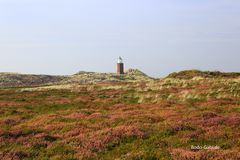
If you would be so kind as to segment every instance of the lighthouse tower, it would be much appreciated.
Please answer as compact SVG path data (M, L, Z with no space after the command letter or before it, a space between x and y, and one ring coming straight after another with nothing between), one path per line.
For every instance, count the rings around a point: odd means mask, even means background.
M117 63L117 74L124 74L124 65L123 60L120 56Z

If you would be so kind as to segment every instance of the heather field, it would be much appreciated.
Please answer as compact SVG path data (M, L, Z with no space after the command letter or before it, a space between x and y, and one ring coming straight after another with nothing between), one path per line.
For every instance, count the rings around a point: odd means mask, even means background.
M7 160L45 160L49 159L56 160L100 159L137 160L143 159L150 160L216 160L236 160L240 159L240 79L238 75L234 76L211 77L205 76L196 76L184 78L172 75L164 79L120 82L108 82L92 84L58 84L49 86L4 88L0 89L0 159Z

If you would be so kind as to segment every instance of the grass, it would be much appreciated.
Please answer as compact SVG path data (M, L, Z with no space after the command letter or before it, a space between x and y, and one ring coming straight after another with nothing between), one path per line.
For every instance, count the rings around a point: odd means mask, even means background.
M235 77L222 75L215 78L204 77L200 78L169 78L158 80L139 82L114 83L81 85L68 86L69 88L58 86L42 88L34 87L30 90L23 88L6 88L0 90L0 159L21 159L25 160L60 159L68 160L89 159L128 159L132 160L143 159L168 159L218 159L220 158L239 159L240 142L239 141L240 112L239 108L240 102L240 85ZM219 146L221 150L191 150L191 145L210 146Z

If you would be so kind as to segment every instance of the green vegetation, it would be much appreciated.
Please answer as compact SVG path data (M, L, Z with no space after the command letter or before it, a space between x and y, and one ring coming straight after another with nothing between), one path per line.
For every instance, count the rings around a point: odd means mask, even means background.
M205 72L197 70L189 70L187 71L182 71L178 73L173 73L168 76L168 78L173 78L186 79L190 79L195 77L210 78L238 78L240 77L240 73L225 73L217 71L212 72L210 71L205 71Z
M112 159L135 160L139 159L162 160L196 159L200 160L211 159L240 159L239 151L240 147L239 135L240 131L240 82L237 73L233 75L221 73L210 73L202 72L188 71L159 80L149 78L138 70L131 70L125 78L118 81L106 79L102 82L94 81L93 76L89 84L75 83L75 79L69 83L63 79L64 83L44 86L40 83L37 87L29 86L25 87L5 88L0 89L0 159L40 160L49 159L57 160L102 159ZM210 147L220 147L216 150L206 149L193 150L191 146ZM83 77L90 73L81 72L75 76ZM140 77L134 80L134 75Z
M136 69L129 69L124 75L120 75L113 73L105 73L87 72L81 71L73 75L69 76L60 76L38 75L30 75L14 73L0 73L0 86L1 88L8 87L27 87L46 86L58 85L63 84L61 85L68 84L95 84L101 82L120 82L129 81L127 82L134 81L149 81L153 80L153 79L142 72Z

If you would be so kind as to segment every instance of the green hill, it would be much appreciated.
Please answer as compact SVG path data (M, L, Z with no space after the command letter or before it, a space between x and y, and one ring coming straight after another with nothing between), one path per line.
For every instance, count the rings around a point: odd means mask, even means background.
M126 81L124 82L135 81L142 81L151 80L153 79L142 72L136 69L129 69L124 75L120 75L113 73L106 73L88 72L82 71L70 76L61 76L41 75L37 75L10 73L0 73L0 87L11 87L38 86L68 84L90 84L102 82L121 82Z
M171 74L168 76L167 77L167 78L171 78L186 79L190 79L195 77L210 78L236 78L240 77L240 73L236 73L234 72L230 73L226 73L217 71L207 71L191 70L185 70L187 71L183 71L176 73L176 72Z
M33 75L27 74L9 73L0 73L0 87L16 87L33 86L46 85L50 85L58 83L66 78L65 76L60 76L42 75Z

